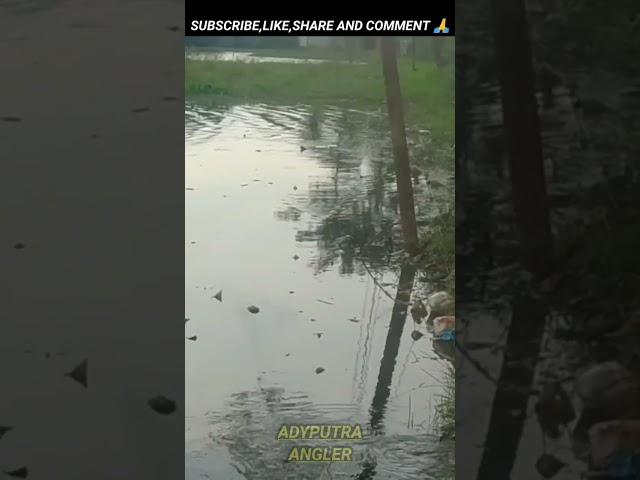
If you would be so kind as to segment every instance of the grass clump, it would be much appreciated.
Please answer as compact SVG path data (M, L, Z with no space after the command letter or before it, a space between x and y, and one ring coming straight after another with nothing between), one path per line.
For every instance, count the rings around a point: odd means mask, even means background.
M226 61L206 60L185 58L185 92L187 96L203 95L213 95L245 100L260 100L302 102L306 103L321 102L332 103L344 101L371 104L379 104L385 101L384 79L380 62L373 57L365 64L340 62L315 63L290 63ZM430 126L435 133L453 138L454 124L454 101L453 72L449 69L440 69L430 62L418 61L414 72L409 58L400 58L398 64L408 124L424 124Z

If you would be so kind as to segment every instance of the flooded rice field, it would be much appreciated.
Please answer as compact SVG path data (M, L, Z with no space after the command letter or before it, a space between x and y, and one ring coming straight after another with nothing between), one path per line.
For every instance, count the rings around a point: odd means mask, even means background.
M434 406L442 394L453 352L431 340L423 325L415 325L407 310L412 299L441 288L438 275L428 281L406 266L400 272L397 200L389 138L383 110L340 106L238 104L220 105L194 101L186 105L185 261L186 413L185 463L187 479L297 479L343 478L432 479L450 459L451 446L440 442L434 427ZM275 440L282 424L361 424L364 439L337 443L353 445L354 461L337 463L286 463L293 441ZM413 171L417 214L422 226L450 209L453 192L453 172L435 165ZM450 154L431 143L427 129L408 132L413 156L428 159ZM415 341L410 334L417 328L425 335Z

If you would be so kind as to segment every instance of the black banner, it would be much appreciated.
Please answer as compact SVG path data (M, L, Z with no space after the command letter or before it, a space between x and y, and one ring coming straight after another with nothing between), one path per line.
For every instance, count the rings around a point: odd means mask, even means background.
M314 15L304 16L238 15L229 16L206 12L204 9L188 8L186 17L185 36L253 36L257 35L270 36L293 36L297 35L334 36L372 35L455 36L455 21L453 4L434 7L424 13L413 16L390 17L382 15L361 16L344 18Z

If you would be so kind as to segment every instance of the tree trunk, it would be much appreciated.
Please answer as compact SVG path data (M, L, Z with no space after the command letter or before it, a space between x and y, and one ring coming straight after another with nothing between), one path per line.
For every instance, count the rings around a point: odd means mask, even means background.
M401 220L405 249L411 254L416 254L418 245L413 190L408 150L406 140L402 99L397 65L395 37L381 37L381 53L388 111L390 124L397 186Z
M553 267L553 249L545 182L539 120L535 96L531 46L529 41L524 0L492 0L492 19L502 90L502 104L510 167L512 193L521 248L522 265L538 280L548 275ZM500 377L494 398L490 422L477 479L510 480L527 416L527 407L547 314L546 306L539 300L526 296L515 302Z
M492 11L494 35L501 81L504 124L507 140L510 168L512 194L524 262L527 268L537 277L543 277L549 274L552 267L553 249L546 189L539 120L534 88L534 76L531 46L529 41L524 0L492 0Z

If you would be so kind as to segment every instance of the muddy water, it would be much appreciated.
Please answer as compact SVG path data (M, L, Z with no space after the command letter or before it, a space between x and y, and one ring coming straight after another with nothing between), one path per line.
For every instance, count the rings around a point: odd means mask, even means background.
M416 294L437 288L438 284L420 283L411 269L398 270L397 202L382 111L335 106L314 108L302 105L207 105L200 102L186 105L186 216L185 235L186 285L185 336L198 338L186 341L186 478L256 478L291 479L344 478L356 474L361 478L432 478L440 470L448 449L433 434L433 407L438 400L448 364L433 348L428 334L415 342L410 335L415 326L405 306ZM281 423L360 423L366 438L354 444L354 461L338 464L285 464L292 443L275 441ZM433 167L429 172L430 182L419 172L415 177L418 216L423 224L445 210L451 197L450 172ZM412 137L412 144L430 144L423 129ZM260 308L256 315L247 311L250 305ZM222 289L222 301L213 298Z

